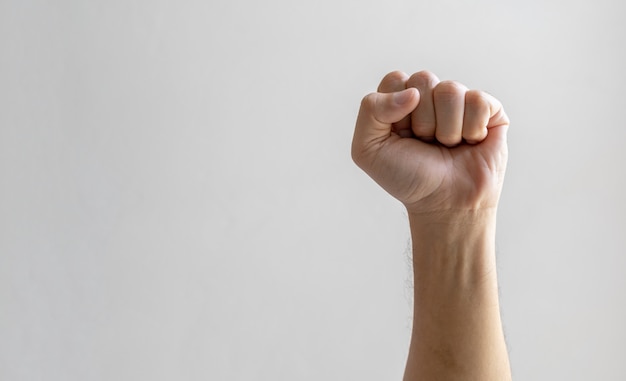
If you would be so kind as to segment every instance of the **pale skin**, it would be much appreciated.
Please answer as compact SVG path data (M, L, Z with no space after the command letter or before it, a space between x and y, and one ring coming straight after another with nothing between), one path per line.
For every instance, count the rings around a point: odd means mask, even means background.
M496 212L504 178L508 153L506 137L509 121L500 102L484 91L472 90L455 81L440 81L433 73L423 71L410 75L397 71L388 74L382 79L377 92L364 96L357 120L352 146L352 156L356 164L389 193L403 203L407 210L412 238L415 288L413 330L405 372L404 381L511 381L510 367L500 317L495 260L495 238Z

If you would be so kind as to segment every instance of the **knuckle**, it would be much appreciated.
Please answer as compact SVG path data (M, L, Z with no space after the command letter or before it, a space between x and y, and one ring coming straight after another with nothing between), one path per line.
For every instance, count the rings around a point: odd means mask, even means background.
M478 141L482 140L484 136L483 131L482 129L471 129L473 130L463 132L463 138L466 140L471 142Z
M469 90L465 95L465 102L467 106L477 108L481 108L489 105L483 94L482 91L474 90Z
M451 81L447 80L439 83L434 89L434 97L439 100L443 100L443 101L456 99L464 95L467 90L463 85L455 81Z
M412 127L413 131L416 136L433 136L436 126L436 122L433 120L420 120L418 121L414 121Z
M407 74L401 71L396 70L389 73L384 76L379 85L378 90L380 92L386 92L397 91L405 88L405 82L408 76Z
M414 87L422 89L435 87L439 81L439 80L435 74L427 70L423 70L415 73L411 75L407 82L407 87Z
M436 134L436 137L437 141L446 146L450 147L458 145L461 141L461 136L450 135L446 134Z

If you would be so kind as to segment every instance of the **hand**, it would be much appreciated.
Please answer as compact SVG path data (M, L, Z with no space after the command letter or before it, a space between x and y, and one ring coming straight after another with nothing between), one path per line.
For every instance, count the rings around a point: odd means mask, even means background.
M376 93L371 93L363 98L356 125L352 146L352 155L354 162L387 191L405 205L410 215L456 215L460 212L471 212L496 209L501 191L507 160L507 148L506 137L509 121L499 101L487 93L469 89L454 81L441 81L432 73L423 70L410 76L401 72L392 72L384 77Z

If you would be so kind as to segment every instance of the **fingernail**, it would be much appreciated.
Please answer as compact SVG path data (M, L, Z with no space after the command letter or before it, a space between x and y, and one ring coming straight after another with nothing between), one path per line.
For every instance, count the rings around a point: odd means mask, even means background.
M406 103L411 99L413 91L410 89L406 89L402 91L394 93L393 97L394 101L397 105L402 105Z

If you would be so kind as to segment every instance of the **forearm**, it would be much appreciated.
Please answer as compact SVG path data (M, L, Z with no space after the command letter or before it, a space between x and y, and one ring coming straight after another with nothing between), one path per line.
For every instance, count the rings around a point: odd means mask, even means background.
M413 250L415 299L413 333L404 381L423 380L503 381L511 379L508 357L504 341L500 317L495 260L495 211L490 211L458 214L446 217L420 216L410 215Z

